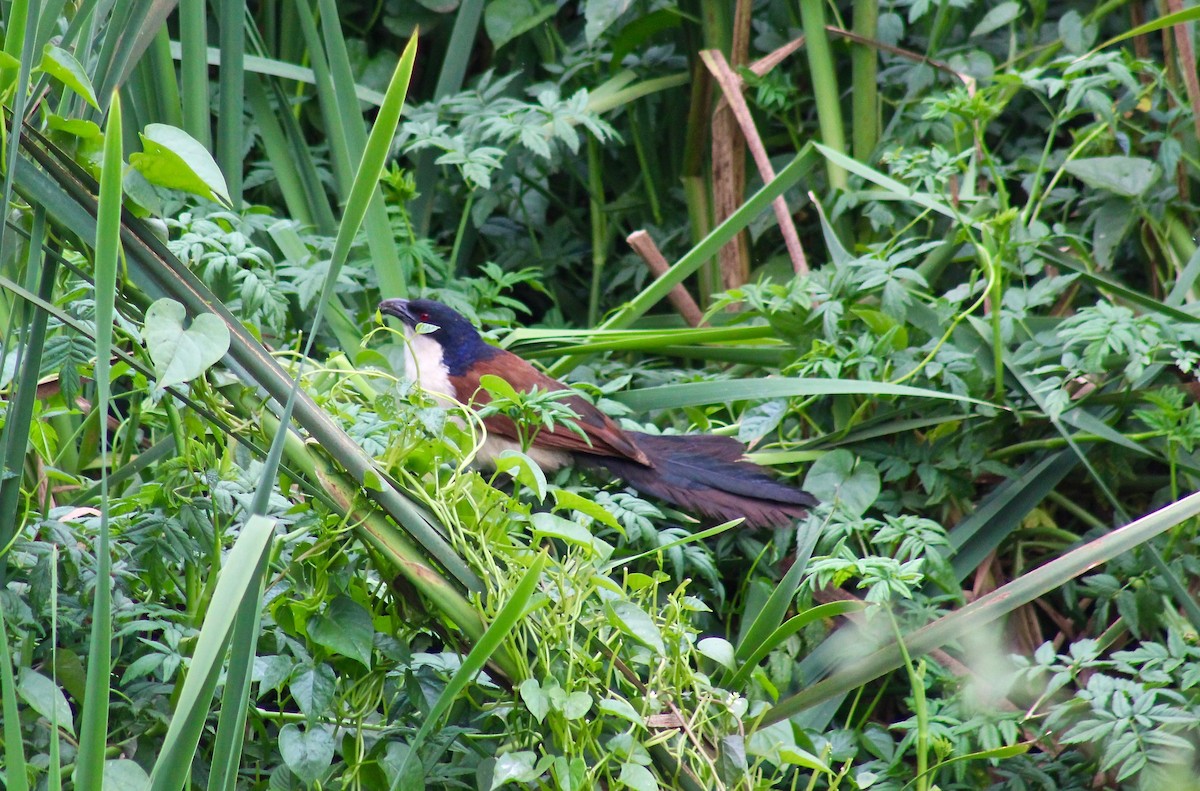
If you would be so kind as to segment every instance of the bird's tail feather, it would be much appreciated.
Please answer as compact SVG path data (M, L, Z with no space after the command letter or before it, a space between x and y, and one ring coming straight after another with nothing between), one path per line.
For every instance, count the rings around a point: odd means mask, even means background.
M808 493L775 480L761 467L742 459L745 449L739 441L729 437L706 435L652 435L630 431L632 438L653 464L649 467L627 459L580 454L580 460L585 466L605 468L639 491L661 498L687 511L697 511L707 516L723 520L745 517L747 524L753 526L781 525L803 514L818 501Z

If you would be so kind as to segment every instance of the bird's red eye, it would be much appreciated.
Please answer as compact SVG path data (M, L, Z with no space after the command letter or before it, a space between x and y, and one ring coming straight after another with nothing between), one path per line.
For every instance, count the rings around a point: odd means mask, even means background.
M430 316L428 312L423 311L418 314L418 320L422 322L429 322Z

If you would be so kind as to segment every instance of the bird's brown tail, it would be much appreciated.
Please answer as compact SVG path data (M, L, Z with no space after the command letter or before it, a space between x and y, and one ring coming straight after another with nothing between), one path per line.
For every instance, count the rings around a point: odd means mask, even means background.
M652 435L636 432L628 432L652 463L650 467L627 459L579 454L579 461L587 467L606 469L640 492L653 495L688 511L723 520L745 517L745 524L752 526L778 526L804 514L818 502L812 495L779 482L770 476L764 468L744 460L745 447L734 438L708 435Z

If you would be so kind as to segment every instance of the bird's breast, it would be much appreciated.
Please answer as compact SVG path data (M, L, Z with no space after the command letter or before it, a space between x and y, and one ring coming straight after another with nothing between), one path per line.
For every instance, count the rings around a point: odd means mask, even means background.
M489 434L483 442L476 455L474 464L489 469L495 469L496 461L506 450L520 450L520 444L507 438ZM543 448L535 446L529 449L526 453L544 472L551 473L572 462L568 452Z

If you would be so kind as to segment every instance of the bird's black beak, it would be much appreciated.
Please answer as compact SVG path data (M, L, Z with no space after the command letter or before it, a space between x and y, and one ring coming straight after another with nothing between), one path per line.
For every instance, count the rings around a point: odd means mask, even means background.
M409 306L409 300L400 298L386 299L379 303L378 308L381 313L393 316L399 319L405 324L409 326L415 326L417 321L411 312Z

